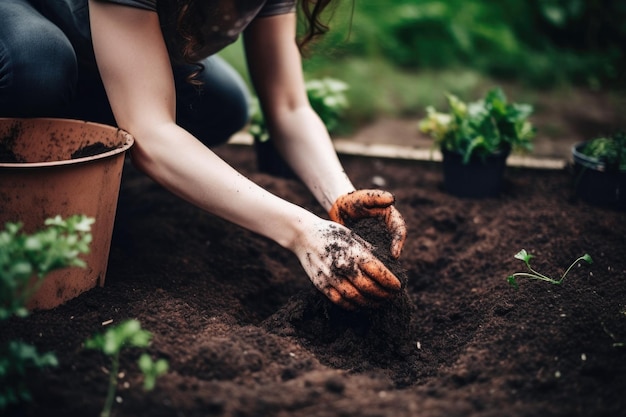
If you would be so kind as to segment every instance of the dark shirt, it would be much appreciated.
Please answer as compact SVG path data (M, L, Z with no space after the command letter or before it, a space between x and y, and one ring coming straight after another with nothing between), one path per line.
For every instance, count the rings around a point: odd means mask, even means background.
M204 0L197 3L203 7L199 14L203 17L203 22L200 28L200 48L195 51L194 59L200 60L217 52L235 41L252 20L258 17L264 17L294 12L296 0ZM185 41L177 31L177 0L101 0L113 3L158 12L163 33L171 58L177 62L182 62L182 47Z

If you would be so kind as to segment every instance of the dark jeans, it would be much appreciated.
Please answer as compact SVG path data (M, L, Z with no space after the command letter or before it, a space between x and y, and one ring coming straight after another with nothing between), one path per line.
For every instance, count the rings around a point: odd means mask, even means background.
M91 44L87 0L0 0L0 117L62 117L86 120L116 125L100 78L96 67ZM190 132L209 146L225 142L234 133L241 129L248 120L248 92L244 82L234 69L216 55L202 61L204 69L198 78L203 81L203 86L199 88L188 83L185 77L197 67L188 65L177 65L173 67L177 94L177 123Z

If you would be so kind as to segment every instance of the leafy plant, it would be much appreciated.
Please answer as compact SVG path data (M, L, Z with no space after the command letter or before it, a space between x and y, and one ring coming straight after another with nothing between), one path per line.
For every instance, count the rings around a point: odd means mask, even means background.
M85 343L85 347L89 349L95 349L100 351L111 358L111 367L109 371L109 385L103 409L101 413L101 417L110 417L116 389L119 370L119 361L121 350L125 347L132 347L145 348L149 346L152 335L149 331L142 329L139 320L132 319L121 322L119 325L108 328L104 333L98 334L89 339ZM138 363L139 368L144 375L144 389L148 391L153 389L155 385L157 377L167 372L169 365L165 359L160 359L154 362L147 353L143 353L140 357Z
M439 112L432 106L427 107L427 117L419 122L419 129L433 138L435 146L462 154L464 163L468 163L471 157L478 157L483 158L491 154L512 149L519 152L532 150L532 140L535 134L535 129L528 119L534 109L528 104L508 103L505 95L501 88L497 87L488 91L484 98L467 104L454 95L446 94L447 99L450 109L450 113Z
M31 401L32 399L30 392L27 385L27 373L33 369L37 370L47 367L54 367L58 366L58 361L56 357L53 353L39 353L35 347L29 344L16 340L12 340L0 347L0 411L12 404L16 404L23 401Z
M23 317L28 314L26 303L33 293L38 289L46 275L54 270L70 266L84 267L85 263L78 255L89 252L89 245L92 239L91 229L94 219L81 215L75 215L64 220L59 216L45 220L45 228L32 234L22 233L22 223L7 223L4 230L0 231L0 320L6 320L12 316ZM30 370L59 365L56 356L52 353L39 354L35 347L17 340L11 340L0 348L0 411L11 404L32 400L27 387L27 374Z
M318 115L330 133L337 127L341 116L349 104L345 93L348 89L348 85L342 81L332 78L324 78L322 79L313 79L306 82L306 91L311 106ZM251 120L248 131L252 136L263 142L268 140L270 136L267 127L258 99L255 97L251 104Z
M313 79L306 82L306 88L309 101L312 107L320 117L327 129L331 132L337 128L340 118L343 113L349 106L348 100L345 94L349 87L346 83L340 80L326 77L322 79Z
M580 151L585 155L594 158L604 163L608 171L626 171L626 133L622 132L618 132L608 136L595 138L588 142Z
M577 259L570 265L562 276L558 279L553 279L534 270L530 265L530 260L534 257L524 249L521 249L514 257L524 262L530 272L517 272L507 277L508 283L516 289L518 288L517 278L522 277L532 279L545 281L555 285L560 285L574 265L581 261L584 261L590 264L594 263L591 256L587 253Z
M85 262L78 256L89 252L89 245L92 241L91 226L95 220L86 216L76 215L64 220L59 216L45 220L46 228L31 235L21 233L22 223L7 223L4 230L0 232L0 319L5 319L14 314L21 316L27 315L25 304L30 297L38 288L46 275L54 270L70 266L86 267ZM32 277L37 277L36 282L31 282Z

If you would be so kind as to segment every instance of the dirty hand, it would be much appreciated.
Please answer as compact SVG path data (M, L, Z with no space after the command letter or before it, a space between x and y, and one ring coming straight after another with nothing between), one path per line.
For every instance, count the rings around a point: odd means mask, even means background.
M303 240L295 250L303 267L314 285L334 303L348 310L353 310L359 307L376 307L384 300L391 297L401 289L401 282L373 254L371 245L345 227L336 223L320 219L303 236Z
M343 225L350 219L355 220L373 217L378 217L383 219L389 232L391 233L392 241L390 250L393 257L397 259L400 255L405 242L407 233L405 221L397 209L393 206L395 199L391 193L380 190L357 190L339 197L332 206L329 212L330 219Z

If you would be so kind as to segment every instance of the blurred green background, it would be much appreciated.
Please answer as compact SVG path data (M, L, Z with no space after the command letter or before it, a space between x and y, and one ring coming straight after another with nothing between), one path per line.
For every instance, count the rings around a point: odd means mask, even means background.
M340 0L327 15L332 30L312 47L304 62L306 78L334 77L350 84L348 95L351 107L346 115L347 130L379 116L406 117L423 115L426 105L441 106L444 101L443 91L448 91L469 99L478 96L487 88L496 84L516 85L525 96L515 98L532 102L532 95L575 87L622 95L626 83L624 47L626 43L626 1L600 0L442 0L438 1L418 0ZM220 54L229 61L247 78L240 40Z

